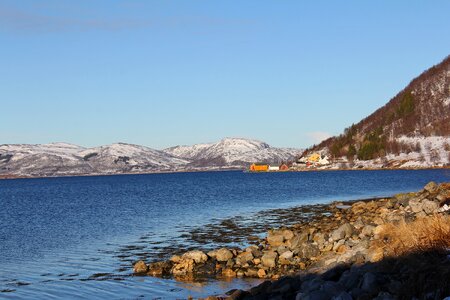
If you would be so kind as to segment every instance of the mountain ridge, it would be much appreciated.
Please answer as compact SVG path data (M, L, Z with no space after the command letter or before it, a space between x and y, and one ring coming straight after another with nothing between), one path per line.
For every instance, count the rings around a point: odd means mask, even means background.
M51 176L86 175L166 172L183 171L196 171L222 169L241 169L254 162L258 162L262 160L273 162L292 160L302 150L290 148L274 148L263 142L255 140L240 138L226 138L216 143L202 144L206 153L198 152L192 156L181 155L182 151L175 155L175 149L195 149L201 147L197 145L187 146L177 146L161 150L157 150L149 147L121 142L89 148L63 142L43 144L6 144L0 145L0 176L38 177ZM266 153L256 150L267 149ZM236 146L233 150L231 145Z

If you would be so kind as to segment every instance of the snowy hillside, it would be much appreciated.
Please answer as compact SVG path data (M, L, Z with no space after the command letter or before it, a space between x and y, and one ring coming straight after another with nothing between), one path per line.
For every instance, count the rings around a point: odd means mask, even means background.
M268 162L277 162L291 160L301 151L293 149L283 149L273 148L262 142L243 139L224 139L218 143L189 146L175 147L161 151L143 146L121 143L91 148L86 148L71 144L59 143L36 145L20 144L0 145L0 176L49 176L82 175L136 173L161 172L239 168L247 167L249 163L261 161Z
M288 148L274 148L263 142L255 140L240 138L226 138L216 143L204 144L198 144L190 146L179 146L166 149L163 151L178 157L191 160L193 166L246 166L251 163L258 162L277 163L291 160L302 151L298 149Z

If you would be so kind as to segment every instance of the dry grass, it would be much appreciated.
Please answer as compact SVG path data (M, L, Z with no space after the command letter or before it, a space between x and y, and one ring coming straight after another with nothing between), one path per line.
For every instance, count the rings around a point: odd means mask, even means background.
M398 256L413 253L432 251L445 252L450 250L450 217L448 216L436 215L434 216L418 219L410 223L403 222L397 225L390 224L386 225L380 237L384 242L385 248L385 253L390 256Z

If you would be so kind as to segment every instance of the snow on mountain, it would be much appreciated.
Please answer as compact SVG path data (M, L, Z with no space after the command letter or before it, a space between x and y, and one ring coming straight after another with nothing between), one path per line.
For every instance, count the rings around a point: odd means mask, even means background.
M117 143L109 145L91 148L86 148L75 145L63 143L42 144L38 145L18 144L0 145L0 176L54 176L77 175L140 173L170 171L204 170L246 166L250 163L259 161L272 162L285 161L293 158L299 151L295 149L283 149L273 148L262 142L244 139L224 139L218 143L176 147L170 148L162 151L142 146L123 143Z
M190 146L178 146L162 150L165 152L178 157L191 160L191 165L200 167L203 166L244 166L256 162L279 163L279 162L291 160L302 151L298 149L288 148L275 148L270 146L266 143L256 140L240 138L225 138L216 143L204 144L198 144Z
M101 173L113 173L119 170L123 172L149 171L153 170L164 171L162 170L168 171L184 165L189 162L187 161L173 156L162 151L160 151L143 146L121 143L118 143L110 145L92 148L79 152L79 155L92 166Z

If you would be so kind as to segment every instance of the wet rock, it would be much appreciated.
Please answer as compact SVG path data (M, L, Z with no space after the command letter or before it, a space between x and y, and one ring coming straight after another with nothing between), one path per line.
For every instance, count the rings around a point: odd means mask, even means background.
M203 252L198 250L195 250L184 253L181 258L185 258L194 260L196 264L204 263L208 260L208 256Z
M194 268L195 262L194 260L190 258L184 257L176 264L172 267L171 273L175 276L184 276L188 274L192 273Z
M266 252L262 257L261 259L262 263L265 267L272 268L276 267L276 261L278 257L278 254L275 252Z
M172 267L172 263L169 261L167 262L158 262L149 264L147 274L153 276L162 276L169 275Z
M135 264L133 269L134 271L134 273L143 274L141 273L146 273L148 271L148 267L145 262L141 260L142 261L139 261Z

